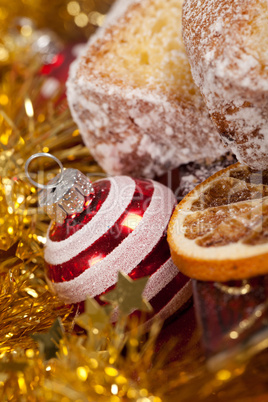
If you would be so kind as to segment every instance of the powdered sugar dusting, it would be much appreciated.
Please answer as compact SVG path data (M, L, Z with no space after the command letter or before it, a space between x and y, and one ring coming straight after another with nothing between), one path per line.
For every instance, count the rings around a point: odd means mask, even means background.
M72 65L67 86L68 100L73 117L78 125L84 141L97 161L109 174L116 175L124 173L136 176L153 177L181 164L213 154L219 157L224 151L220 139L203 103L201 96L192 81L188 61L179 37L176 33L180 17L174 19L173 14L178 12L181 2L171 7L168 2L164 9L165 18L170 13L169 23L174 25L174 31L168 40L164 36L166 20L161 20L161 9L159 0L130 1L120 0L115 5L117 10L121 9L120 13L114 12L108 16L108 24L91 39L86 51L82 57ZM120 32L126 30L136 31L138 27L131 24L131 18L154 5L159 8L154 29L160 40L163 31L161 63L157 59L160 50L150 53L153 65L158 66L163 62L165 66L156 77L146 72L150 66L147 63L145 54L150 45L135 57L144 57L140 83L135 83L131 77L128 69L120 71L118 62L125 57L126 50L131 53L131 46L114 49L112 54L110 47L115 43ZM181 87L178 83L178 78L173 77L174 83L169 84L172 75L167 68L173 68L180 77ZM151 18L147 13L142 21L142 26L146 27L147 23L152 25ZM114 66L107 76L105 60L106 64ZM153 35L149 30L145 35L144 40Z
M119 0L114 3L111 8L108 14L106 15L104 23L102 27L100 27L90 39L90 43L95 42L100 36L101 38L105 31L109 26L114 24L127 10L131 4L138 4L143 0Z
M235 1L225 0L204 0L200 3L196 0L186 0L184 4L183 16L184 38L195 82L201 89L210 112L222 135L225 142L236 155L238 160L256 169L264 169L268 167L268 70L268 5L267 0L239 0Z

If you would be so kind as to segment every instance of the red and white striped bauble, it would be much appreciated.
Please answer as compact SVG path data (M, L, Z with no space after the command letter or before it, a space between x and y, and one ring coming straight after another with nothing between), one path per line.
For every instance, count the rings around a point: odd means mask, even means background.
M171 260L169 248L166 239L166 229L175 205L176 200L171 190L161 184L151 180L132 179L126 176L118 176L97 181L93 185L95 195L86 197L83 211L67 217L62 224L52 223L50 227L45 252L45 258L47 265L47 275L50 285L61 299L67 303L82 303L88 295L97 299L115 286L117 281L118 271L122 271L127 274L133 279L150 276L143 294L153 307L154 313L164 320L183 306L191 296L191 285L189 279L179 272Z

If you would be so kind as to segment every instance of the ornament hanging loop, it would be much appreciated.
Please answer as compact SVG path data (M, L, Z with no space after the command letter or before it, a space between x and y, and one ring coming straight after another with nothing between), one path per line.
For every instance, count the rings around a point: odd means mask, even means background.
M63 171L64 169L62 164L58 158L53 155L49 153L37 153L28 158L25 164L25 172L28 179L34 186L40 189L48 189L55 188L62 180L63 175ZM33 160L38 158L40 157L47 157L52 159L59 165L60 169L60 174L58 179L55 183L51 184L47 184L45 185L37 182L32 179L29 172L29 166L32 161Z

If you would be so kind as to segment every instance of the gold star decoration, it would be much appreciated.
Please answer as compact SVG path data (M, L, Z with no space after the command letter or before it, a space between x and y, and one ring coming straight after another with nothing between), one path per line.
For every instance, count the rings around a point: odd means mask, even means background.
M109 314L111 309L108 309L99 305L96 300L88 296L85 302L85 312L78 316L75 321L80 327L88 331L94 328L98 330L102 330L106 326L108 325L110 321Z
M149 312L153 310L150 303L143 299L142 294L149 278L149 277L140 278L140 279L133 280L127 275L122 272L118 272L118 280L115 289L104 295L100 298L104 301L110 302L113 306L118 306L120 312L127 315L131 313L135 310L139 310Z
M45 360L48 360L52 358L56 357L56 354L59 349L59 341L62 339L64 331L60 318L57 318L48 332L44 333L36 333L31 335L32 338L38 343L39 347L40 353L44 355Z

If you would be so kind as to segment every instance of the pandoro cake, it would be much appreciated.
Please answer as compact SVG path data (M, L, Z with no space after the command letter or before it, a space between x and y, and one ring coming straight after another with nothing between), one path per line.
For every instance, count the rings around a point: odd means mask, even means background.
M84 52L71 66L67 87L67 95L72 115L78 126L85 143L94 157L105 171L110 175L127 174L138 176L151 177L162 174L168 170L184 163L213 155L217 157L225 152L218 133L209 117L200 93L193 81L181 34L181 18L182 0L118 0L108 15L105 24L90 40Z

